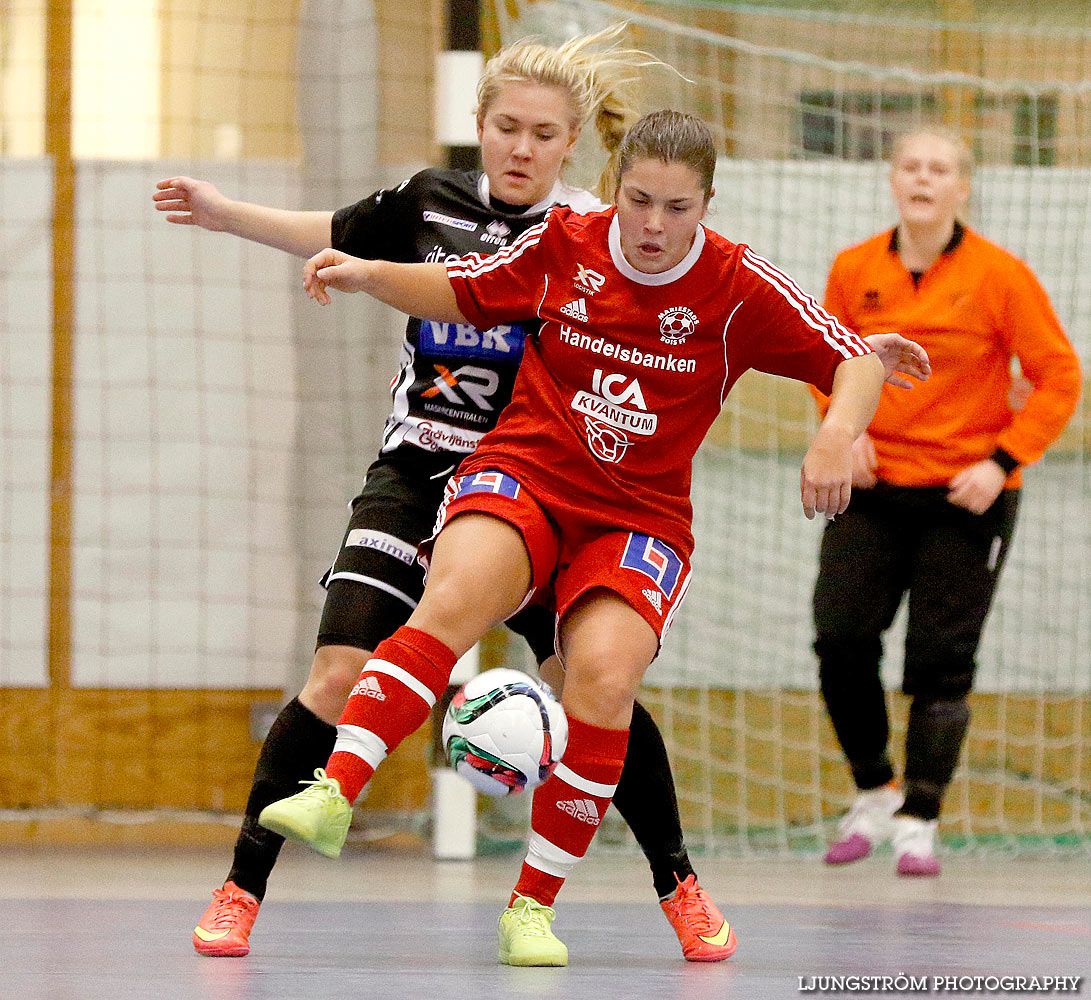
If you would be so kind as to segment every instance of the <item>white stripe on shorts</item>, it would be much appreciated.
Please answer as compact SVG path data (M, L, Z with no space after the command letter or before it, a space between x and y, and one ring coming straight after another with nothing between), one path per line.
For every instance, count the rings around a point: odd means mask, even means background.
M333 752L346 752L356 756L368 763L374 771L388 755L388 748L383 740L371 731L354 725L339 724Z
M436 701L436 696L427 686L409 672L391 662L372 657L363 669L364 672L374 672L388 675L398 680L424 700L430 708L434 706Z
M547 874L561 878L567 877L580 858L556 846L537 833L531 832L528 842L528 848L525 862L532 867Z
M557 777L578 790L588 794L601 797L612 798L616 790L617 784L610 785L592 781L581 776L562 763L557 764L554 773Z

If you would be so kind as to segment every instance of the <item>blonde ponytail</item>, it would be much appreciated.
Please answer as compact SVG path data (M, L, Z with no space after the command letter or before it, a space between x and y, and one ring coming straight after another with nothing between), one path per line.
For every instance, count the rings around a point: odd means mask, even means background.
M616 169L616 153L627 128L639 116L637 90L642 68L667 65L649 53L615 44L627 27L623 21L593 34L576 37L553 49L528 40L517 41L498 52L487 64L477 87L477 117L480 124L503 84L508 82L525 81L562 88L567 92L571 111L570 127L574 130L583 128L593 121L601 144L609 157L595 192L605 199L613 190L612 182Z

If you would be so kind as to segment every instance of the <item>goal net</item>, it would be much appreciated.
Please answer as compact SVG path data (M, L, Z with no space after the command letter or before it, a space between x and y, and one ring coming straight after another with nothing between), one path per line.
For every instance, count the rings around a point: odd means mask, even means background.
M824 5L669 3L563 2L495 3L496 29L504 42L530 34L554 41L625 18L634 42L674 66L685 79L660 71L646 90L648 108L670 106L694 112L709 123L721 147L710 225L772 260L820 297L834 253L893 224L884 162L894 135L915 123L941 121L962 131L973 147L976 163L970 225L1027 261L1045 285L1087 372L1091 367L1091 296L1084 278L1091 261L1091 150L1086 125L1091 108L1091 16L1075 5L1054 5L1050 23L1020 22L1009 6L975 5L997 13L974 24L921 20L918 6ZM752 373L742 379L697 459L694 481L697 547L694 584L642 695L667 734L689 843L710 849L738 847L816 848L851 799L852 786L821 706L811 645L810 603L821 527L802 518L798 497L799 462L816 422L809 396L801 387ZM981 647L969 740L943 812L941 831L950 843L1047 846L1090 841L1091 811L1091 435L1086 394L1080 413L1043 461L1028 471L1016 537ZM883 675L889 691L900 686L904 609L886 639ZM892 693L893 753L899 758L907 704ZM590 149L575 166L582 181L593 181L598 164Z

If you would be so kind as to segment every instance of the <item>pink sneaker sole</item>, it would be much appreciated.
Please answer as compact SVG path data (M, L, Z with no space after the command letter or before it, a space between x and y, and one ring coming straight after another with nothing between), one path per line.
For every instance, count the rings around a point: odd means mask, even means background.
M824 859L826 864L837 865L858 861L868 856L871 851L871 841L857 832L845 839L834 843L829 848Z
M940 875L940 862L934 855L922 857L910 854L906 854L899 858L897 864L897 872L899 876L933 877Z

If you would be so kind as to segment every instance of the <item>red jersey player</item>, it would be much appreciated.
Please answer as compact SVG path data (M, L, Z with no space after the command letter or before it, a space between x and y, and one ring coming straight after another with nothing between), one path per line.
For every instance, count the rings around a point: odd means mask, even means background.
M305 288L318 302L329 302L327 287L370 293L413 314L486 327L517 320L536 321L509 406L450 482L433 541L421 548L431 564L424 596L406 625L377 648L339 722L337 745L324 772L305 791L267 807L259 822L335 857L345 840L354 798L390 749L424 721L458 657L494 625L531 600L544 602L558 614L557 647L566 669L563 700L569 719L569 745L557 770L534 794L530 843L520 878L499 924L499 960L512 965L565 965L568 949L552 934L553 901L567 874L586 851L621 774L634 695L686 590L692 545L689 491L692 456L735 380L749 367L811 382L832 395L829 410L802 464L801 493L806 516L835 516L849 504L852 443L871 418L888 368L926 376L928 361L920 349L895 335L877 339L882 360L767 261L699 225L711 196L716 147L702 122L676 112L657 112L638 121L621 142L615 210L583 216L557 210L492 258L470 257L441 266L362 261L328 249L305 265ZM734 938L727 923L707 931L708 939Z

